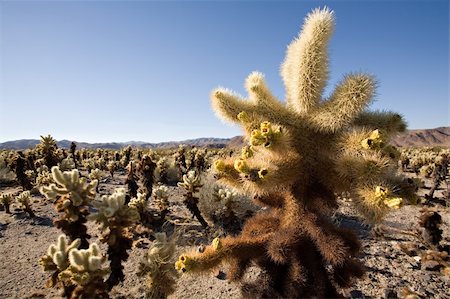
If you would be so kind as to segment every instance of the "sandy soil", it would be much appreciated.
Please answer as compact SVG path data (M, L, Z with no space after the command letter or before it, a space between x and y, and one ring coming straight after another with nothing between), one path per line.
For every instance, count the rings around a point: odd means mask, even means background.
M348 296L354 298L384 298L393 296L404 288L409 288L424 298L450 298L450 281L448 276L443 276L437 271L426 271L419 260L409 256L400 249L399 245L415 239L411 236L389 230L392 228L414 231L417 227L417 220L421 206L407 206L389 214L383 224L388 231L381 235L374 234L369 226L364 225L348 201L341 201L341 207L336 216L336 221L342 225L354 228L361 236L363 246L360 259L364 261L368 271L364 279L360 280L354 287L345 291ZM49 274L41 271L38 260L46 251L50 243L54 243L59 232L52 224L52 219L57 216L52 204L43 202L42 197L34 196L42 202L33 205L37 217L31 219L18 210L14 210L11 216L0 210L0 298L60 298L57 290L43 288ZM184 206L182 202L182 191L177 187L170 187L171 215L169 219L177 225L166 226L170 230L176 229L178 233L177 248L180 253L187 247L210 243L218 233L213 227L205 231ZM239 286L226 281L222 275L216 276L212 273L201 277L185 275L179 279L177 290L170 298L240 298ZM130 252L130 256L125 265L126 280L114 288L111 294L113 298L144 298L145 278L138 277L135 272L146 250L145 246L141 248L135 246ZM114 188L122 186L126 178L123 174L104 180L100 185L100 194L110 194ZM444 243L450 243L450 212L447 207L437 205L443 218ZM93 241L97 241L100 234L95 224L89 222L88 227ZM21 191L19 186L0 189L0 193ZM253 268L248 275L253 276L257 275L258 270ZM442 190L437 192L438 197L442 197ZM421 193L427 192L424 188Z

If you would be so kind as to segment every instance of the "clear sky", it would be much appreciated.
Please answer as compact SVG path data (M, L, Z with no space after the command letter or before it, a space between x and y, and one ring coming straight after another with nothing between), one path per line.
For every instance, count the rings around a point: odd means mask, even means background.
M57 139L97 142L137 140L155 142L204 137L230 137L240 134L239 128L220 121L211 109L209 95L213 87L224 86L245 95L243 84L247 75L256 70L264 73L274 95L284 98L284 89L278 72L288 44L297 34L307 13L316 7L326 5L336 12L336 29L330 45L331 72L328 92L346 73L358 71L373 73L380 84L373 108L393 110L404 114L410 128L431 128L450 125L449 96L449 1L169 1L0 1L0 142L18 139L38 139L39 135L50 134Z

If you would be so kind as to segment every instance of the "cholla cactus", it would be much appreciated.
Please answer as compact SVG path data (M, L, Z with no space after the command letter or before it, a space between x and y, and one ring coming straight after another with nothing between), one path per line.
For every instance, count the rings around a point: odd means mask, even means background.
M137 273L138 276L147 276L147 285L146 298L153 299L166 298L175 291L178 274L173 266L174 260L174 255L176 246L174 241L168 241L165 233L155 233L155 239L147 252L145 253L144 258L139 265L139 269Z
M50 185L50 184L54 184L55 182L51 173L47 170L45 170L38 172L36 179L36 186L39 188Z
M113 179L114 173L117 169L117 163L114 161L110 161L109 163L108 161L107 167L111 175L111 179L112 177Z
M58 164L60 160L58 157L57 151L58 147L57 148L56 140L50 135L46 136L40 136L41 138L40 142L36 147L37 152L39 153L44 160L47 167L50 168L54 166L59 165Z
M27 159L22 151L18 151L16 156L13 160L11 165L15 172L17 180L18 180L24 191L26 190L30 190L34 187L33 186L25 172L26 172L28 167L28 163Z
M77 239L70 243L66 235L62 234L58 236L57 244L51 244L48 249L46 254L40 258L39 263L44 271L52 271L53 273L47 282L46 287L53 287L60 282L60 287L64 288L64 291L66 295L70 292L66 285L59 279L59 274L66 269L69 265L69 252L74 249L78 248L80 245L80 239Z
M31 207L32 201L31 203L31 198L30 191L25 191L20 194L20 195L16 197L16 201L18 205L18 207L28 214L30 217L34 217L35 215Z
M127 184L128 188L128 195L131 197L129 198L133 198L137 197L138 192L138 188L137 179L134 171L133 162L130 162L127 168L128 168L128 172L127 177L125 183Z
M7 152L0 152L0 185L8 185L12 183L15 179L15 175L11 170L10 166L8 162L8 156Z
M131 198L130 203L129 201L128 206L133 208L137 210L141 216L145 211L148 203L146 197L147 196L143 193L138 193L136 198ZM142 216L141 217L142 220Z
M75 168L75 163L73 158L71 157L67 157L60 162L58 166L61 171L69 171Z
M108 244L108 258L110 261L111 274L107 282L109 289L124 279L123 268L121 262L127 260L128 256L127 250L132 248L132 235L130 229L139 219L139 212L133 207L127 205L125 201L126 193L125 188L119 188L111 195L106 195L102 196L100 201L95 201L91 204L98 210L87 217L89 220L93 220L100 224L103 232L102 241Z
M254 197L256 203L269 208L248 220L239 236L223 238L200 253L182 255L179 259L178 268L187 272L201 272L219 265L224 260L231 264L229 276L231 280L241 280L249 265L254 261L263 271L256 282L243 284L243 297L339 297L338 287L348 287L354 278L362 277L362 267L355 257L360 247L355 234L347 229L336 227L329 216L337 207L335 194L351 190L353 202L370 221L378 221L390 207L397 207L406 201L405 196L414 197L413 190L404 179L396 174L396 165L391 165L394 149L388 145L389 137L406 127L399 114L367 111L375 91L374 78L363 74L348 74L327 100L322 97L328 76L327 45L333 31L334 23L333 12L326 8L315 10L309 14L299 36L289 46L281 71L286 90L286 104L277 100L265 84L263 75L255 72L248 77L245 85L249 95L248 102L223 88L212 91L213 109L224 119L238 123L244 128L249 147L238 157L215 161L215 166L222 183L237 188Z
M141 160L139 164L138 163L137 171L140 177L142 184L143 190L146 195L146 199L148 200L152 194L152 190L154 181L154 172L156 167L156 163L153 162L150 156L146 155L144 155Z
M234 234L240 231L241 227L241 220L237 216L235 212L238 203L237 198L237 194L234 190L220 187L221 186L215 186L213 196L215 201L219 202L223 205L222 209L214 212L213 218L214 222L222 226L226 232Z
M178 182L178 186L183 188L187 191L184 195L184 203L191 213L196 217L203 227L208 227L207 223L203 217L198 207L198 198L194 196L194 193L197 193L202 185L200 183L200 178L195 171L189 171L187 174L183 175L183 182Z
M102 265L105 261L97 244L93 242L88 249L73 249L69 251L69 266L57 276L67 285L72 285L74 288L70 295L70 298L108 298L108 289L104 279L110 272L110 270Z
M0 195L0 203L4 208L5 212L9 214L11 213L10 210L10 205L12 204L13 198L13 196L14 195L5 193L5 194Z
M168 198L169 198L168 191L169 190L167 186L163 185L159 185L153 189L153 193L154 203L156 204L160 211L162 211L167 210L169 205Z
M87 248L88 244L87 239L90 237L87 233L87 229L85 225L86 217L89 213L88 206L91 201L95 199L96 194L95 190L98 182L95 180L87 183L85 178L80 178L78 170L67 171L65 172L60 171L55 165L52 169L52 175L55 183L48 186L41 187L40 192L49 200L54 201L56 211L63 214L60 219L54 221L55 225L62 230L72 241L79 238L81 241L81 248Z
M92 170L91 171L89 174L89 179L93 180L97 180L98 182L105 176L104 172L97 168ZM99 190L99 183L98 183L96 187L96 191L98 194Z

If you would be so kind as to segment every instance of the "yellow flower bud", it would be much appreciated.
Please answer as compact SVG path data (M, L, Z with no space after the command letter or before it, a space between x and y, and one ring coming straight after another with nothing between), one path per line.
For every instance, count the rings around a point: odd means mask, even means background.
M226 168L226 165L224 161L219 159L219 160L214 161L214 167L217 171L222 172L224 172Z
M372 131L369 137L370 138L375 140L379 140L381 139L381 135L378 129L377 129L373 131Z
M262 170L261 168L258 172L258 174L259 178L263 179L264 178L267 176L268 172L268 170L264 168Z
M385 205L389 207L389 208L393 208L396 209L400 208L403 202L403 199L398 197L394 197L396 198L390 198L383 201Z
M245 123L250 122L251 120L248 114L244 111L240 112L237 116L237 119L242 122Z
M271 123L267 121L265 121L260 124L260 128L261 130L266 129L271 129Z
M181 272L186 272L191 270L193 265L193 261L190 257L185 255L181 255L178 260L179 261L175 262L175 269Z
M234 168L239 172L243 173L247 173L249 170L249 168L246 162L242 159L236 159L234 163Z
M242 148L241 153L241 157L242 159L246 159L252 157L253 155L253 151L250 147L246 146Z
M385 188L381 186L377 186L375 189L375 196L378 198L384 198L389 194L388 189Z
M216 237L217 238L213 239L212 244L213 249L216 250L220 250L222 248L222 244L220 238Z

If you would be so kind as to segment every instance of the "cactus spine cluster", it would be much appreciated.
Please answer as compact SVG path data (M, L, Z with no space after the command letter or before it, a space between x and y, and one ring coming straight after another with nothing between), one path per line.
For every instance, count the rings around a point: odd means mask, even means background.
M267 87L262 74L254 72L247 79L245 85L249 95L247 100L223 88L212 91L212 106L219 116L243 127L249 146L244 148L240 157L215 161L215 166L222 183L239 189L254 197L256 203L269 208L248 220L239 236L220 239L200 253L181 255L176 265L183 272L203 272L225 261L230 264L230 280L242 280L246 269L254 262L263 271L257 281L242 284L244 297L339 297L338 287L347 287L363 274L362 266L355 258L360 246L355 233L331 223L329 215L337 206L335 193L351 191L355 204L369 221L376 222L392 207L396 208L414 196L412 189L396 172L396 166L391 165L394 149L388 145L389 138L395 133L405 128L402 118L394 113L367 110L375 92L375 82L371 75L354 74L346 75L327 99L322 96L328 77L327 45L334 29L334 14L327 8L315 10L307 16L300 35L289 46L280 72L286 89L286 104L278 100Z

